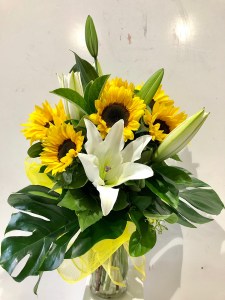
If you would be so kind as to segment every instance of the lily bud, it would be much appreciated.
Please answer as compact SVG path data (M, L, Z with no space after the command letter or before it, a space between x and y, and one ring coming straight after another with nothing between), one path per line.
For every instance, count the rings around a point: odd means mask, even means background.
M60 87L63 88L69 88L76 91L77 92L82 96L84 95L83 90L81 82L80 74L79 72L75 72L75 74L73 71L67 75L63 75L65 74L59 75L57 74ZM72 119L80 120L83 115L83 114L79 107L75 104L73 104L64 99L64 105L67 116Z
M176 154L184 148L190 141L195 135L201 127L205 121L209 114L210 113L206 113L204 109L203 109L198 112L187 119L183 122L170 133L168 135L165 139L160 145L153 155L152 160L155 162L159 162L171 157Z
M94 23L92 18L90 17L92 16L88 16L86 21L85 28L85 35L86 45L89 51L89 52L94 59L96 59L98 55L98 39Z

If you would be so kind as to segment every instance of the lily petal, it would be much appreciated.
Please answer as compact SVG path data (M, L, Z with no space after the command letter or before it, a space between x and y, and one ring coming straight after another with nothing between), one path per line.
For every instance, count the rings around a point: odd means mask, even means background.
M115 189L111 187L107 186L97 186L97 190L98 190L100 195L101 205L102 211L104 216L108 215L109 213L112 209L116 201L118 195L119 189Z
M96 156L89 154L87 154L79 153L78 156L84 168L86 175L88 178L95 186L99 184L100 185L104 185L104 181L101 179L99 175L98 160Z
M97 148L94 154L98 157L99 161L99 168L103 171L105 167L109 167L111 168L116 166L122 163L122 158L121 151L124 145L124 141L123 134L124 124L123 120L119 121L113 125L110 131L106 137L105 140L100 143L96 144L96 141L95 143Z
M117 152L122 150L124 146L124 139L123 135L124 125L124 121L121 119L113 125L106 137L104 141L105 146L108 145L108 148L111 149L112 152Z
M151 138L149 135L144 135L131 142L123 149L121 153L122 153L123 161L124 163L129 162L133 162L141 158L141 154L147 144L150 142Z
M96 127L90 120L86 119L84 119L85 124L87 129L87 141L85 144L85 148L88 154L95 154L98 146L99 148L99 143L102 142L102 139L100 134Z
M153 170L148 166L142 164L130 162L129 162L122 164L123 169L122 173L116 185L119 185L127 181L132 180L144 179L153 176Z

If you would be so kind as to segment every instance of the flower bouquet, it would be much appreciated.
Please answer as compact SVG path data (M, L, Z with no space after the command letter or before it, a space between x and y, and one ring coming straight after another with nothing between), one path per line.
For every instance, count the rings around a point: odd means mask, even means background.
M62 98L54 108L46 101L32 112L27 123L23 125L23 133L30 142L29 157L25 162L27 175L32 184L9 196L8 203L19 211L12 215L5 232L11 234L2 241L0 264L18 283L29 276L39 276L39 282L43 272L57 269L62 278L70 282L75 282L93 273L91 284L92 291L103 297L118 295L126 289L127 255L133 258L133 263L140 273L144 274L144 259L134 259L143 256L154 247L158 235L166 227L166 223L177 223L192 228L197 224L207 223L212 220L211 215L218 215L224 207L216 192L207 184L197 179L188 170L167 163L165 159L180 160L178 154L196 134L208 116L204 109L189 117L179 109L163 90L161 85L164 69L157 70L143 85L137 86L119 78L109 79L110 75L103 75L98 59L98 39L92 18L88 15L85 28L86 46L95 63L91 64L74 53L76 62L68 75L58 75L60 87L50 92ZM14 270L25 257L23 266L17 275L13 275ZM21 235L12 234L16 230L22 231Z

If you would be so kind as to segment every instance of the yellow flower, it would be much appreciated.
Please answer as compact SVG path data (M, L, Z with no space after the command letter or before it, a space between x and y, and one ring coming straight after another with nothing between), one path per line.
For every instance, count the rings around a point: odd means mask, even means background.
M54 110L46 100L42 105L42 107L36 106L35 107L35 111L30 114L27 124L23 124L21 125L26 127L26 128L22 130L23 134L25 135L26 139L30 139L31 144L35 141L41 141L45 139L47 135L49 128L53 125L59 125L63 123L63 122L67 120L67 118L62 101L60 99L60 101L56 106Z
M167 105L173 105L174 103L175 102L171 99L170 98L165 92L162 88L162 85L160 85L153 98L151 102L150 103L150 108L152 109L154 104L157 102L166 104ZM137 85L136 87L135 85L135 90L139 91L142 87L144 85Z
M120 78L116 77L109 81L107 81L106 87L107 89L107 84L109 88L111 86L124 87L126 89L130 89L133 93L135 86L134 88L134 84L132 83L128 83L128 82L123 80Z
M170 98L165 92L162 88L162 85L160 85L158 89L153 98L153 106L155 102L162 103L168 105L173 105L174 103L175 102L171 99Z
M40 156L42 164L47 166L44 173L52 172L52 175L65 171L66 168L73 163L73 159L78 155L82 148L84 138L81 131L76 132L71 124L64 123L58 126L51 126L49 129L48 135L43 142L43 151Z
M144 115L144 111L146 106L143 100L133 94L134 87L132 84L128 84L126 81L122 81L122 79L117 78L107 83L104 89L100 98L95 101L95 106L98 113L91 114L89 117L92 122L97 125L100 132L103 138L106 136L110 129L118 120L123 119L124 121L124 139L125 141L134 139L134 135L133 131L139 130L140 125L139 120Z
M187 118L187 115L183 112L179 112L179 108L175 107L175 106L162 103L158 102L156 102L153 107L152 112L146 109L145 114L143 118L145 123L149 126L149 132L152 137L152 140L156 140L160 142L162 142L171 131L175 128Z

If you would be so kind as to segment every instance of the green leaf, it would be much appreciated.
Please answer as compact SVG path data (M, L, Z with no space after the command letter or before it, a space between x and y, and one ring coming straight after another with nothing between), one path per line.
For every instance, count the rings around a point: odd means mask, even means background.
M76 62L77 67L80 73L82 83L83 87L84 90L85 88L90 81L95 80L98 76L97 72L95 70L90 63L85 60L81 58L75 53L73 52L75 56Z
M42 190L40 186L37 186L37 190L35 191L36 186L31 186L9 196L8 203L15 208L20 210L21 212L13 214L5 232L19 230L32 233L28 236L11 236L4 239L1 246L1 254L0 263L3 268L11 275L21 260L29 254L28 259L22 269L17 276L12 276L14 280L19 282L31 275L38 275L43 271L47 271L55 269L62 263L67 246L70 240L79 228L77 219L73 212L67 209L58 207L56 200L46 194L46 188ZM56 193L52 192L48 189L50 195L55 195ZM36 214L31 216L29 213ZM37 195L41 192L41 196Z
M187 190L185 191L180 193L180 197L184 198L185 200L198 209L207 213L214 215L218 215L224 207L224 205L214 190L210 189L203 189L195 188L197 189Z
M42 165L40 168L39 173L44 173L44 172L47 167L46 165Z
M82 187L86 184L88 180L85 172L82 165L80 163L74 170L72 175L72 179L71 183L67 186L66 187L66 188L71 189L77 189Z
M178 194L178 192L173 185L167 182L162 178L154 176L148 181L146 179L146 186L163 201L169 205L175 208L178 206L179 199Z
M149 224L147 220L144 216L144 215L137 211L131 210L130 213L131 220L135 223L136 227L136 231L131 235L129 243L129 254L134 257L137 257L146 254L149 250L153 248L156 242L156 233L153 226Z
M177 209L180 214L184 217L192 222L202 224L212 221L213 219L208 218L201 215L192 208L187 204L180 200L179 202L178 209Z
M60 195L56 192L52 191L48 188L43 186L37 185L30 185L18 191L18 194L28 194L30 195L32 199L38 200L42 200L47 204L52 204L52 202L51 200L57 201ZM9 200L10 202L10 197ZM35 197L36 196L38 197Z
M132 196L131 197L132 204L134 205L141 211L145 210L146 208L152 204L153 200L154 199L150 193L149 193L146 195L139 195L138 193Z
M104 75L95 79L93 83L90 87L88 95L88 101L87 99L88 105L90 110L89 113L92 113L96 111L95 104L95 100L99 99L102 91L110 75Z
M183 226L191 228L196 228L196 226L191 223L181 215L178 213L177 216L178 216L178 220L177 223Z
M188 184L185 186L190 187L196 187L194 188L203 187L210 187L208 184L194 177L192 177L191 176L192 180L191 184Z
M37 295L38 288L43 274L43 272L40 272L38 280L35 285L33 289L34 294Z
M90 226L94 224L102 218L102 212L99 207L98 209L94 210L89 210L83 211L77 214L78 218L79 224L81 231L83 231Z
M86 20L85 29L85 35L86 45L92 57L93 57L96 59L98 55L98 40L96 31L95 26L93 20L90 15L89 15Z
M92 247L98 242L105 239L115 239L119 237L124 232L127 222L124 215L119 212L112 211L108 216L104 217L93 225L87 228L85 231L81 232L73 244L67 252L64 258L68 259L78 257L84 254Z
M84 93L84 98L88 106L88 110L90 110L89 103L88 105L89 101L89 95L90 87L92 86L93 82L94 81L91 81L86 85Z
M161 175L166 179L168 179L173 183L180 184L191 183L192 181L191 177L185 172L180 168L178 167L169 166L165 165L157 165L159 164L153 166L154 170Z
M129 187L130 190L136 192L140 192L141 190L144 186L143 185L143 181L145 186L145 181L141 180L130 180L124 183L124 184Z
M87 114L87 105L84 98L77 92L69 88L59 88L50 92L51 93L52 93L61 97L62 97L67 100L73 104L74 104L78 105L85 115L86 112Z
M77 64L76 64L70 69L69 73L74 72L74 73L79 71L78 66L77 68Z
M193 224L189 222L174 208L169 206L165 203L160 200L161 199L156 199L155 203L154 204L154 210L160 214L162 215L166 215L170 216L172 214L176 214L177 218L177 223L178 223L184 226L192 228L197 228ZM167 220L169 223L168 219Z
M129 205L128 200L128 193L127 193L121 189L120 188L119 192L116 202L114 205L113 210L116 211L122 210L128 206Z
M59 173L52 178L52 180L56 182L56 188L54 187L53 189L61 188L66 189L77 189L82 187L86 184L88 180L83 167L80 163L78 164L76 164L71 167L67 168L67 169L65 172L61 173Z
M33 158L39 157L42 151L43 151L43 147L41 142L36 142L38 143L33 144L28 150L27 152L30 157Z
M71 210L74 210L78 218L79 223L81 231L83 231L88 227L92 225L98 221L102 218L102 212L100 206L95 199L80 189L76 189L74 190L68 190L67 192L61 201L58 205L64 207L65 207Z
M154 73L146 82L137 95L142 99L144 100L147 105L150 104L150 103L154 96L162 80L164 73L164 69L160 69Z

